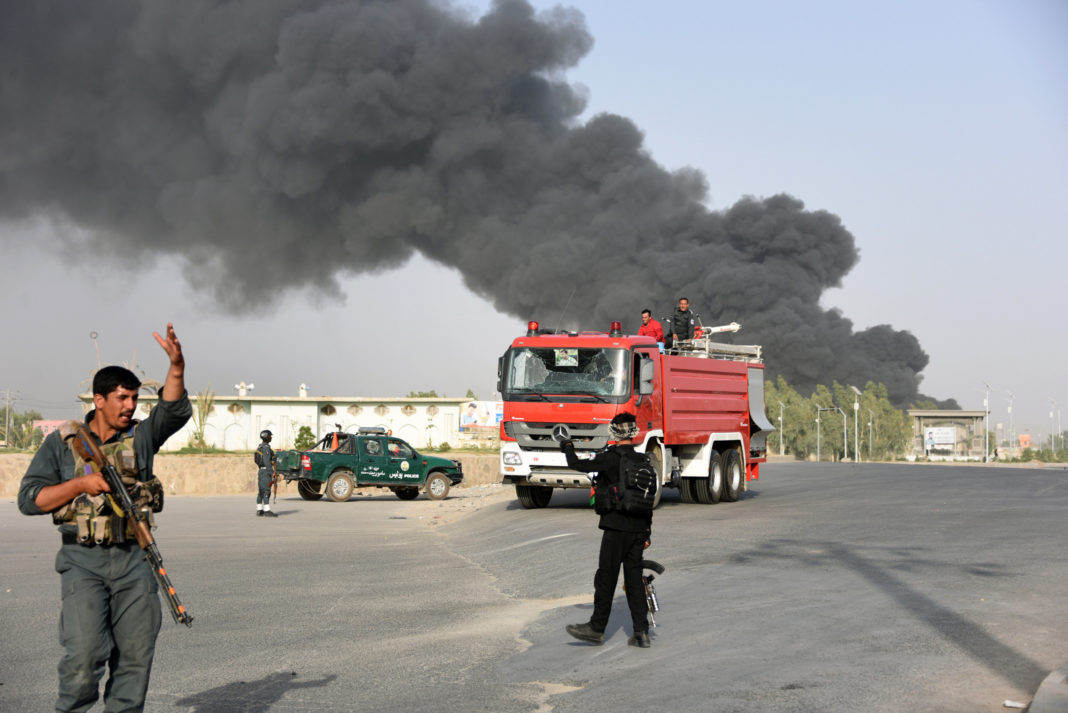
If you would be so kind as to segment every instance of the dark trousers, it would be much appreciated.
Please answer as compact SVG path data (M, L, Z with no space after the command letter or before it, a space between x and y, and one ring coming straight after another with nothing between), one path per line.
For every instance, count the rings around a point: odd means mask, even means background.
M620 568L622 565L627 600L631 615L634 633L648 631L648 606L641 577L642 573L641 563L646 535L640 532L629 532L605 529L602 536L598 567L594 580L595 591L594 608L589 624L595 631L604 632L608 623Z
M158 595L158 586L151 568L136 542L106 547L64 544L57 556L56 567L62 582L62 606L59 633L65 652L59 666L59 694L55 710L63 712L87 711L99 697L99 682L106 669L110 673L104 689L105 713L142 711L152 665L156 638L161 625L161 607Z
M272 474L270 470L262 469L258 473L258 483L257 504L267 505L270 501L271 487L271 482Z

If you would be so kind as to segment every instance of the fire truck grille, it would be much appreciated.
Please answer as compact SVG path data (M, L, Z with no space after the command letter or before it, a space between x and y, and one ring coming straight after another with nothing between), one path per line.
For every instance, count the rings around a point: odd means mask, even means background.
M516 439L519 446L524 449L557 450L559 445L552 437L552 429L562 422L546 423L513 421L506 424L506 432ZM608 424L563 423L570 431L576 450L598 450L606 446L609 437Z

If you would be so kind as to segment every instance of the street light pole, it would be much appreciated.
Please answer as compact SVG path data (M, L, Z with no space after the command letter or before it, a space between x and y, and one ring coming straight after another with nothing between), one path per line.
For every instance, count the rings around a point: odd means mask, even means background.
M1008 408L1009 422L1010 440L1009 438L1010 457L1015 457L1017 444L1015 435L1013 409L1015 396L1012 391L1007 391L1009 398L1009 406Z
M872 410L868 408L869 412L869 461L871 461L872 457L873 431L873 424L874 414Z
M984 463L989 463L989 393L991 389L990 385L988 383L984 382L986 389L984 399Z
M835 408L842 414L843 418L843 459L848 459L847 427L847 417L844 411L839 407Z
M854 448L854 459L858 462L860 461L859 448L859 427L858 423L859 407L859 397L862 393L854 386L849 386L855 393L854 408L855 433Z
M820 462L821 452L821 419L820 415L822 412L839 410L841 409L818 407L816 422L817 424L817 462Z
M783 443L784 439L783 422L783 414L784 404L780 399L779 403L780 407L779 426L780 454L781 458L784 454L784 447Z
M1057 407L1056 401L1050 397L1051 408L1050 409L1051 431L1050 430L1051 451L1056 454L1056 438L1054 424L1054 412Z

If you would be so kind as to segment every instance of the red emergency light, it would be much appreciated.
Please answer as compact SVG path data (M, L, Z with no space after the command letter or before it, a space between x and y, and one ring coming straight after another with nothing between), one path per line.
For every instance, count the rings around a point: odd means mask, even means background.
M617 321L611 321L610 326L609 336L615 337L622 336L622 327L621 322Z
M536 321L528 321L528 327L527 336L536 336L538 332L539 328L539 323Z

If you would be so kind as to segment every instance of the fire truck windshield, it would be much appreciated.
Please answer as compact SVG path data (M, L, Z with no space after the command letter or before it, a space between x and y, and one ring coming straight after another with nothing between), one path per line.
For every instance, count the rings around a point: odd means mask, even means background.
M508 351L504 373L504 391L507 396L522 399L526 394L537 398L540 394L571 395L602 400L606 397L629 398L628 350L616 348L593 348L551 347L536 348L516 347Z

